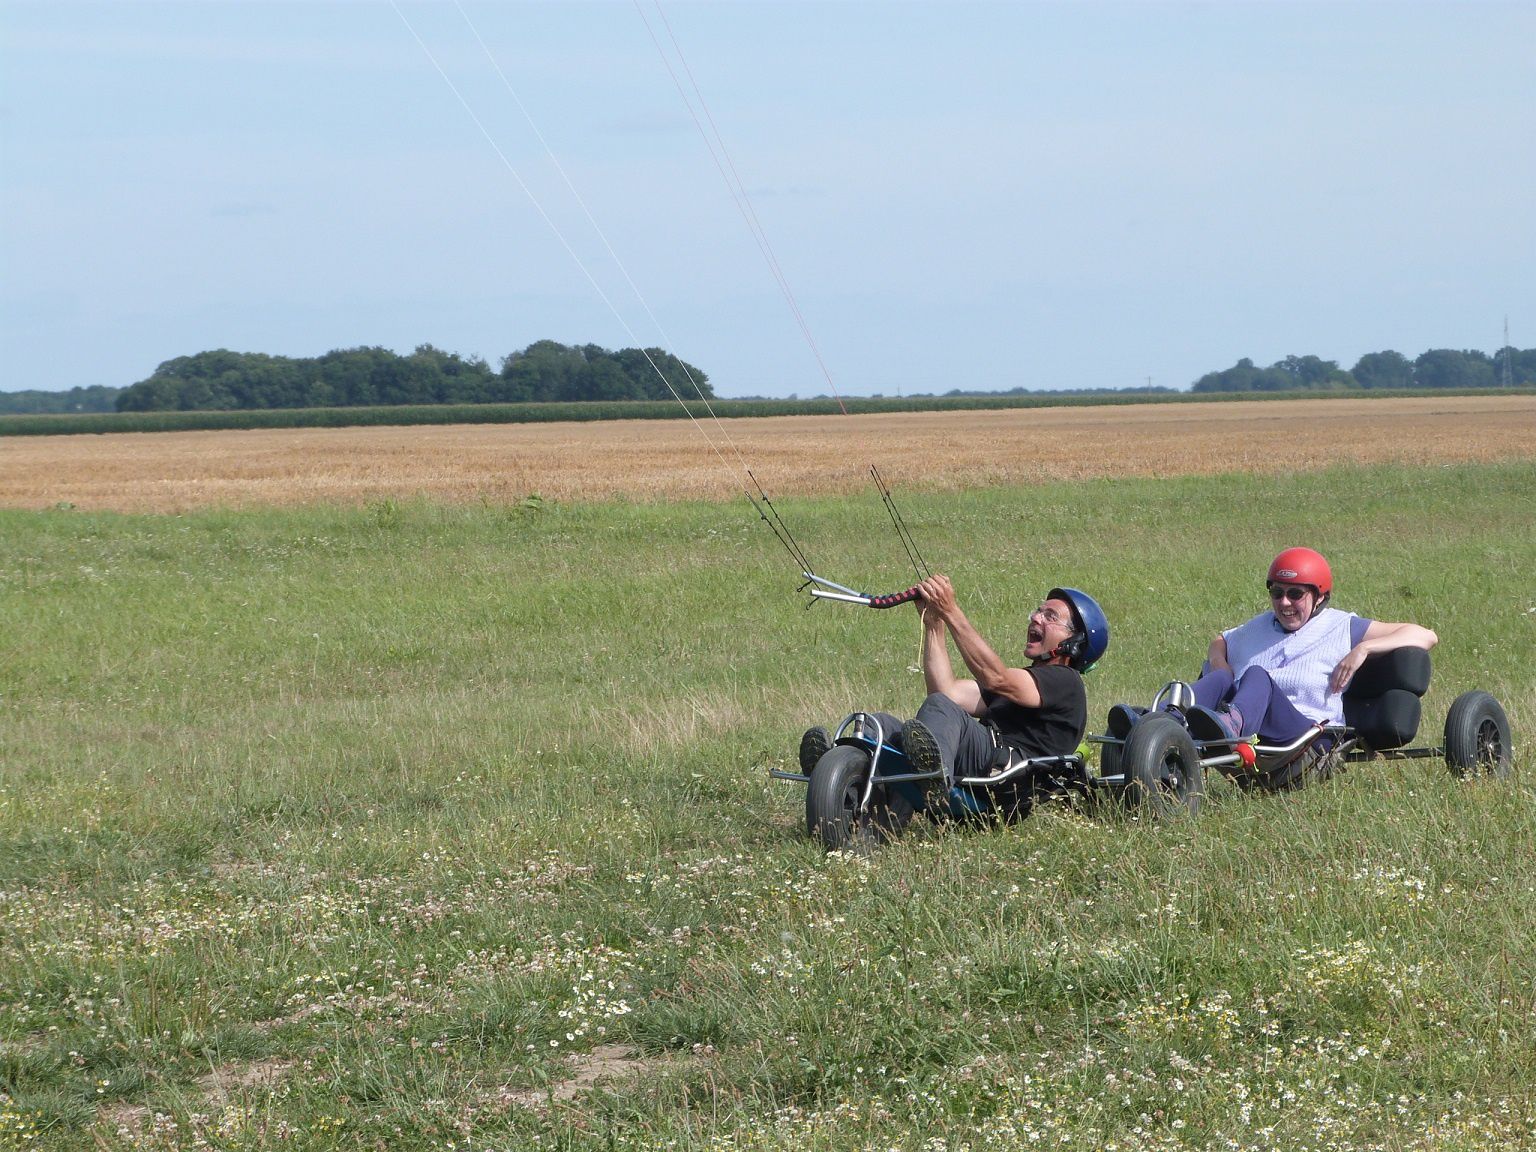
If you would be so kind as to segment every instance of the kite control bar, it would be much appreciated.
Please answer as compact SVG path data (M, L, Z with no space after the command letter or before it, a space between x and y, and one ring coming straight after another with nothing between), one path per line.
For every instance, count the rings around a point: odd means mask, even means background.
M878 609L890 608L917 599L919 595L918 587L914 586L899 592L885 595L873 595L862 593L805 571L801 573L806 579L806 584L802 585L802 590L809 588L812 598L826 599L862 605Z

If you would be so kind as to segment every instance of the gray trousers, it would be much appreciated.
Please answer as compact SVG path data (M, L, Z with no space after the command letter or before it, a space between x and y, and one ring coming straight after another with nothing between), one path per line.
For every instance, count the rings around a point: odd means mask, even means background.
M956 778L988 775L992 769L996 748L993 731L944 695L935 692L928 696L918 710L914 718L928 728L939 748L949 783ZM901 737L905 723L888 713L873 713L882 726L888 743L903 748Z

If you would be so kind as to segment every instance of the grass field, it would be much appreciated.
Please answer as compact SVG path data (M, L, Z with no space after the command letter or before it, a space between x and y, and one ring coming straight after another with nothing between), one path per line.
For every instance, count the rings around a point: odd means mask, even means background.
M1432 760L1364 766L1295 796L1249 796L1216 781L1197 819L1158 825L1110 806L1048 807L1011 829L924 825L869 856L825 856L803 837L803 789L766 777L791 761L800 729L861 706L910 709L920 697L914 613L803 604L789 559L742 502L375 497L128 514L43 500L0 515L0 1150L31 1149L1302 1149L1462 1150L1536 1146L1535 798L1522 736L1536 727L1534 453L1524 454L1213 475L1100 477L1040 483L899 485L901 511L931 564L950 574L980 628L1010 650L1043 589L1065 580L1099 595L1116 629L1109 655L1089 680L1092 716L1195 668L1210 632L1259 609L1263 566L1278 548L1305 541L1330 556L1343 608L1431 625L1442 637L1421 736L1432 743L1456 693L1487 688L1509 711L1517 746L1511 779L1458 781ZM791 486L776 503L816 565L833 578L885 592L911 578L874 494L820 494Z

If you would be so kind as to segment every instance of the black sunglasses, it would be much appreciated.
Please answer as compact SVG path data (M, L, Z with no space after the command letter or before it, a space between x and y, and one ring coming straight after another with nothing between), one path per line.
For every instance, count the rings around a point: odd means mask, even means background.
M1316 591L1311 586L1287 586L1275 584L1270 584L1267 589L1271 598L1278 600L1282 599L1291 602L1300 602L1305 596Z

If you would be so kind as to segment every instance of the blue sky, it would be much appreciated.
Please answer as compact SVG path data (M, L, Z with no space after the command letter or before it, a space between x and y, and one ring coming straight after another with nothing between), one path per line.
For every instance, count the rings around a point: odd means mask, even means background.
M241 0L187 2L0 0L0 389L132 384L165 360L216 347L297 357L368 344L408 352L421 343L498 362L535 340L668 348L705 371L721 396L1188 385L1206 371L1312 353L1349 367L1367 351L1500 347L1536 347L1536 12L1532 3L729 3ZM694 118L716 130L789 295L785 295Z

